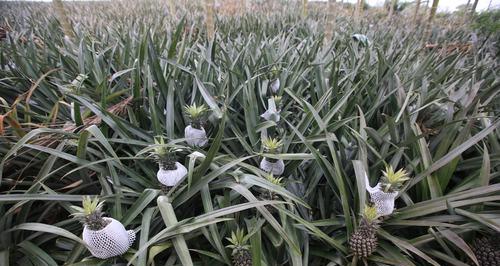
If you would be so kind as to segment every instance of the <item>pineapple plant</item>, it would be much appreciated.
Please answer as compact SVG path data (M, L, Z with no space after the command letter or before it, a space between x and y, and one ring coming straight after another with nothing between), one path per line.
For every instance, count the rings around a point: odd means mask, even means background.
M378 243L377 232L379 219L378 221L379 213L378 215L376 206L365 206L361 221L359 226L355 232L351 236L349 240L349 244L350 248L354 255L360 258L366 258L372 254L376 250Z
M165 190L178 184L187 173L187 169L185 166L178 162L174 150L165 146L164 139L161 137L156 137L155 140L155 144L154 149L152 154L154 159L156 160L159 166L159 169L157 173L157 178L160 183L164 186L163 189Z
M264 190L260 192L259 198L262 200L280 200L280 197L275 192L268 190ZM273 174L268 174L266 177L267 181L268 181L273 184L281 187L284 185L283 182L283 178L281 177L278 178L273 176ZM276 209L269 205L265 205L265 208L272 213L276 212Z
M371 187L369 183L368 177L365 178L366 188L370 195L371 201L376 205L377 209L379 215L384 216L392 214L394 210L395 199L402 188L404 184L409 178L407 173L403 168L395 172L392 166L386 166L386 168L380 181L375 187Z
M101 259L105 259L121 255L125 253L133 243L135 239L135 233L132 229L127 231L123 225L118 221L112 218L104 217L102 211L103 203L97 197L92 199L88 196L84 196L82 203L82 208L78 207L74 207L78 211L72 215L84 225L83 234L83 239L92 255Z
M205 146L208 142L206 132L203 126L205 118L206 113L208 110L204 104L197 106L195 103L191 105L187 105L183 108L186 115L190 121L190 123L185 129L185 134L186 142L191 146L197 147L201 147Z
M249 249L251 247L247 244L249 235L245 235L245 233L242 229L238 229L231 233L231 237L226 238L231 244L226 247L232 249L232 260L233 266L252 266L252 258L251 253Z
M280 176L284 171L285 167L284 163L282 159L276 159L264 157L260 164L260 169L268 173L270 173L276 176ZM262 144L265 152L272 154L277 154L282 146L283 145L282 141L276 138L267 138L262 141Z
M500 265L500 234L497 234L493 236L486 236L479 238L474 239L471 245L471 248L479 263L479 266L495 266ZM471 265L474 265L474 262L470 262Z

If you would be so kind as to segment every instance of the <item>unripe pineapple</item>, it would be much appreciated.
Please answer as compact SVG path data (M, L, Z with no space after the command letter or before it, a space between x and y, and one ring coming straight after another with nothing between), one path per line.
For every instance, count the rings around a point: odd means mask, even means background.
M363 216L361 220L360 225L356 231L352 234L349 241L350 249L353 251L354 255L361 258L365 258L371 255L375 250L378 244L377 234L378 224L378 219L377 208L374 206L366 206L364 212Z
M195 104L191 105L187 105L183 108L186 115L190 121L190 125L185 128L185 135L186 141L190 146L199 147L203 147L208 143L208 139L203 125L205 121L205 117L208 110L204 105L198 106Z
M230 238L227 238L231 245L226 246L232 249L232 262L234 266L252 266L252 257L249 248L251 247L246 244L248 240L249 236L245 234L243 230L237 228L236 232L233 231Z
M403 169L401 169L396 172L394 172L394 170L392 166L387 166L385 171L383 171L383 175L381 178L381 182L380 180L382 190L387 193L390 193L395 191L399 191L402 187L405 181L409 180L409 178L407 172Z
M268 74L268 77L271 81L269 87L271 94L276 94L279 92L280 86L280 81L279 76L280 72L279 68L275 65Z
M280 199L279 195L278 195L272 191L268 190L263 190L260 194L259 198L262 200L272 200L276 201L280 200ZM281 178L275 178L272 173L268 175L267 174L266 178L269 182L275 185L281 186L282 188L283 184L282 181L283 180L282 176ZM272 213L276 212L276 210L273 206L269 205L265 205L265 207L268 211Z
M285 165L283 159L277 159L264 157L260 164L260 169L268 173L271 173L276 176L279 176L283 174L285 169ZM279 153L282 146L283 146L283 142L276 138L266 138L262 140L262 144L264 151L271 154L275 154Z
M472 242L471 248L477 259L479 263L479 266L500 266L500 234L498 234L494 237L487 237L477 238ZM470 264L474 266L474 263Z
M135 230L126 230L122 223L110 217L102 217L102 204L97 197L93 200L87 196L83 198L83 208L74 206L74 208L80 211L72 215L83 222L84 226L82 234L82 238L92 255L101 259L106 259L124 254L128 250L135 240Z
M166 146L162 137L156 137L155 142L154 150L152 153L153 158L156 160L159 165L159 169L157 173L157 178L161 184L163 192L168 192L170 188L178 184L187 173L187 168L178 162L175 154L175 150Z
M99 200L97 197L92 200L89 196L84 196L82 203L83 208L78 208L79 212L74 213L73 216L90 229L95 231L100 230L110 223L110 221L103 219L103 211L102 213L103 202L99 202Z

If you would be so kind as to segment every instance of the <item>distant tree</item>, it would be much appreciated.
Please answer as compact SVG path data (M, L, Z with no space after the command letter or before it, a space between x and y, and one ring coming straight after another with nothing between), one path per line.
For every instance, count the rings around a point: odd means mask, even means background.
M475 0L472 6L471 11L471 15L473 15L474 14L478 4L478 0Z
M355 17L357 20L361 16L362 8L363 10L364 0L357 0L357 3L355 9Z
M470 1L472 0L468 0L465 6L466 11L468 9L470 5Z
M308 9L307 11L308 4L308 0L302 0L302 17L305 18L307 17Z
M429 16L428 18L423 41L426 42L429 40L431 32L432 23L436 13L439 2L439 0L433 0L432 6L430 10Z
M67 15L63 4L61 0L54 0L53 2L53 6L55 10L55 12L60 23L65 36L72 37L74 36L71 25L70 21Z
M416 24L417 23L419 22L418 15L421 3L421 0L416 0L415 12L414 13L413 20Z
M207 33L209 39L213 39L214 35L215 28L214 21L214 0L205 0L205 13L206 11L205 17L205 21Z
M175 11L174 0L168 0L168 4L169 10L170 15L173 16L175 15Z
M495 10L483 12L475 16L472 24L472 28L476 30L480 33L488 38L492 35L498 42L500 39L500 10Z
M333 31L335 27L335 0L329 0L327 6L327 12L325 30L325 41L327 41L331 40L333 35Z
M389 11L388 19L390 20L392 18L394 11L395 8L396 10L398 3L398 1L396 0L391 0L390 4Z

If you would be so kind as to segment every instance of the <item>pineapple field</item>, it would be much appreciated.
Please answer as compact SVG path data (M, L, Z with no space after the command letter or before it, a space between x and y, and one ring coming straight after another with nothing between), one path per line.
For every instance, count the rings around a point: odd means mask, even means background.
M129 265L138 266L171 265L305 265L500 265L500 74L499 69L500 13L495 11L474 12L477 4L453 13L438 13L439 1L415 1L400 6L393 0L384 7L372 7L360 0L353 4L342 1L316 2L286 0L178 1L169 0L63 1L46 2L1 1L0 28L0 265Z

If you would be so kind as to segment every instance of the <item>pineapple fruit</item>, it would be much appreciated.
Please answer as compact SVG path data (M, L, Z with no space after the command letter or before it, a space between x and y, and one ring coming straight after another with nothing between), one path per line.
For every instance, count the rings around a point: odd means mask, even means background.
M272 200L276 201L280 199L279 195L278 195L272 191L267 190L263 190L260 194L259 198L262 200ZM276 178L271 174L270 174L266 176L266 179L271 183L278 186L283 186L282 182L283 178ZM276 212L276 210L273 206L269 205L265 205L265 207L268 211L272 213Z
M405 170L401 169L395 172L392 166L387 166L385 170L381 179L375 187L371 187L367 175L365 178L366 188L370 195L371 202L373 202L377 208L378 215L383 216L391 215L394 210L395 200L399 192L403 187L404 184L409 178Z
M377 231L379 222L378 217L377 208L374 206L365 206L364 212L360 224L358 228L351 236L349 242L350 248L354 254L356 256L360 258L366 258L372 254L375 251L378 244Z
M203 124L205 119L205 115L208 110L204 105L198 106L195 104L191 105L187 105L184 107L184 111L190 121L190 125L185 128L185 135L186 141L190 146L199 147L203 147L208 143L208 139Z
M83 234L83 239L92 255L101 259L106 259L124 254L128 250L135 240L135 233L132 229L127 231L123 225L118 221L112 218L104 217L102 210L103 204L97 197L93 200L87 196L83 198L83 208L77 207L73 207L79 211L73 214L73 216L84 224Z
M166 192L170 189L169 188L174 186L181 181L183 177L187 174L187 170L185 166L178 162L175 155L175 150L170 149L166 147L163 139L163 137L155 138L155 145L154 150L152 153L153 158L157 161L159 165L159 169L157 173L157 178L162 185L162 189Z
M500 265L500 234L496 234L495 236L477 238L472 242L471 248L477 259L479 263L479 266L496 266ZM475 264L471 262L471 266Z
M155 145L152 153L151 154L152 156L162 169L167 170L173 170L177 169L175 164L176 160L175 152L168 148L165 144L164 138L160 136L156 136L158 137L155 137Z
M285 171L285 166L283 160L279 159L268 158L264 157L260 164L260 168L264 171L272 174L276 176L280 176ZM262 141L262 144L265 152L272 154L278 153L283 144L282 141L275 138L267 138Z
M231 233L231 237L226 239L231 243L227 247L232 249L232 260L233 266L252 266L252 258L250 250L249 251L250 246L246 244L248 241L249 236L245 234L242 229L238 229Z
M280 72L279 68L276 65L272 67L272 68L268 75L271 82L269 86L269 87L271 94L276 94L279 92L280 86L280 81L279 76Z

